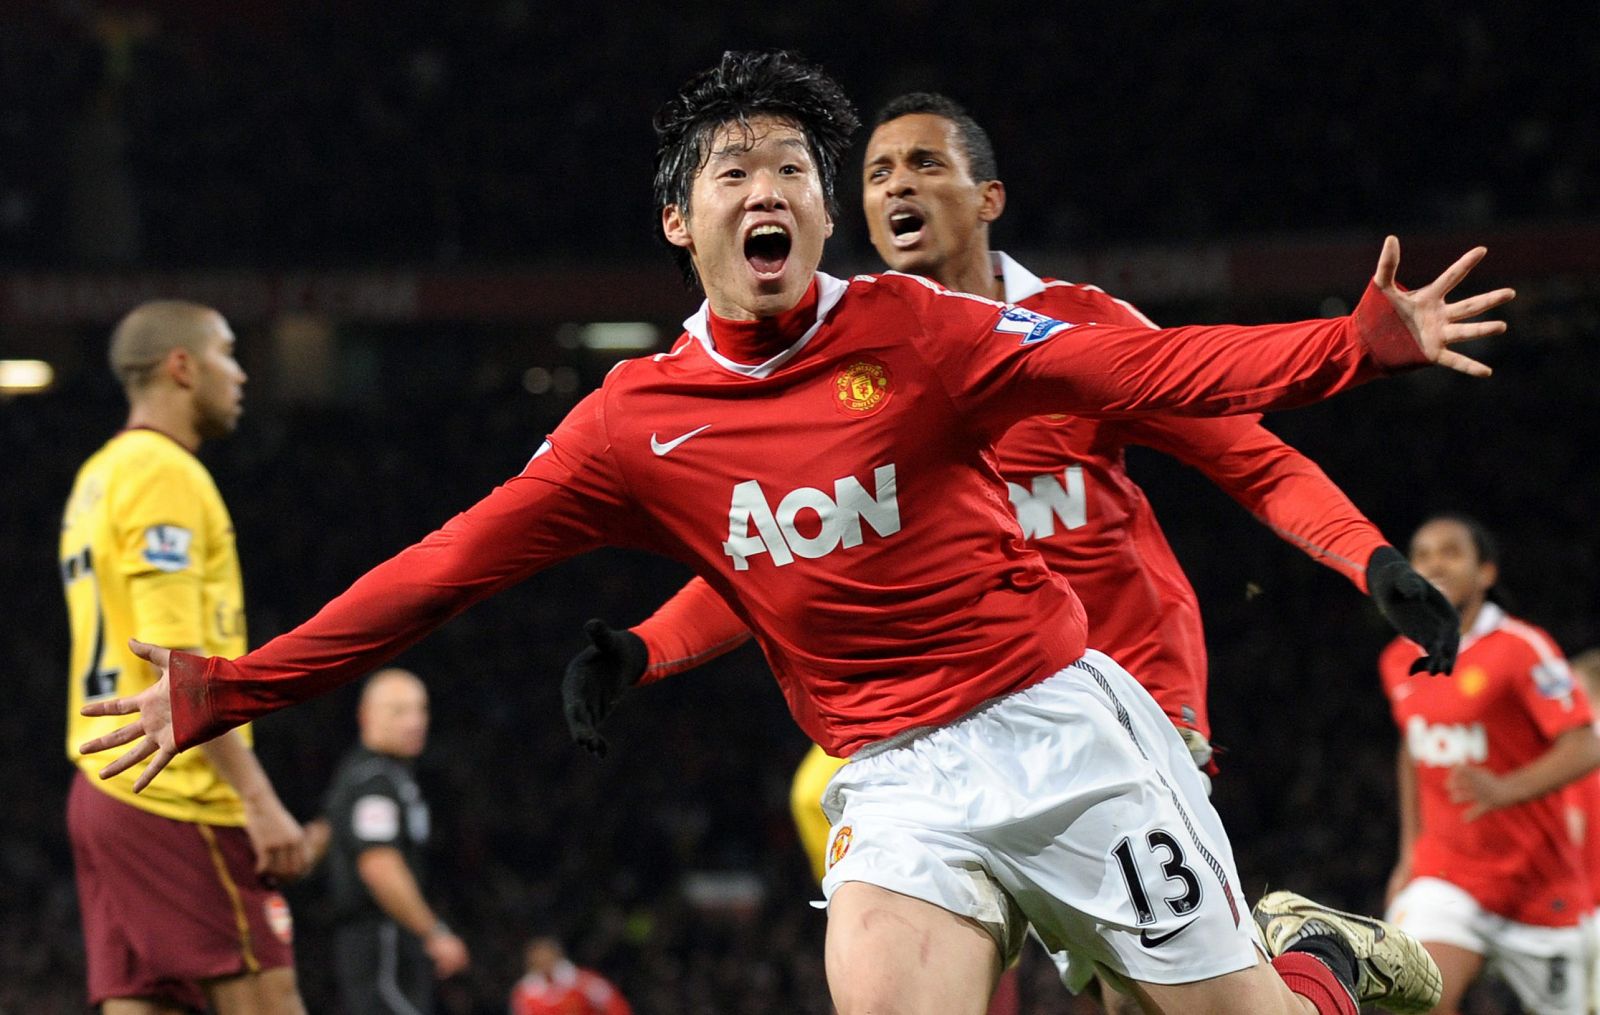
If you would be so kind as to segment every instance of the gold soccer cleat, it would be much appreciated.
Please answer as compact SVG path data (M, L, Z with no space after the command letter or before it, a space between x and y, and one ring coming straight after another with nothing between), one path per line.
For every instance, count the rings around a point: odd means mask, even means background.
M1261 898L1252 911L1270 955L1276 957L1307 937L1323 933L1343 941L1355 955L1357 966L1356 994L1358 1003L1371 1003L1401 1015L1420 1015L1433 1009L1442 997L1442 976L1436 964L1418 940L1388 922L1330 909L1291 891L1276 891Z

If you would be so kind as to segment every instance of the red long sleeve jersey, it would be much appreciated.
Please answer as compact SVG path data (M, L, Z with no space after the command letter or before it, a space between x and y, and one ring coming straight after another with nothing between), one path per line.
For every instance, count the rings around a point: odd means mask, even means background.
M1315 464L1265 429L1256 414L1211 418L1163 415L1102 419L1052 413L1018 422L996 444L997 463L1024 540L1041 554L1050 570L1066 578L1086 608L1089 645L1111 655L1142 683L1174 721L1211 736L1206 706L1207 656L1198 600L1165 538L1147 498L1125 470L1125 448L1131 444L1155 448L1197 468L1282 537L1344 575L1365 592L1365 563L1384 538ZM651 649L648 682L685 669L740 644L745 628L718 597L691 588L683 610L665 610L636 629ZM1050 318L1069 323L1156 327L1134 308L1094 287L1038 278L1001 253L992 255L1009 301Z
M1150 411L1243 412L1305 403L1426 358L1383 296L1370 288L1353 317L1288 325L1151 330L1065 323L893 273L844 281L817 276L815 320L756 365L740 364L716 351L702 309L673 353L624 362L562 422L521 473L416 545L375 568L306 623L236 661L174 654L172 699L175 731L182 746L358 677L474 602L561 560L604 543L647 549L684 561L705 577L754 632L801 728L838 756L906 729L951 721L988 699L1032 684L1070 662L1085 650L1085 613L1069 586L1024 542L991 450L996 439L1020 419L1049 412L1112 417Z
M1517 922L1547 926L1572 926L1592 908L1580 848L1571 835L1567 810L1572 795L1566 787L1514 806L1492 811L1470 822L1462 819L1467 805L1452 802L1446 782L1451 768L1471 764L1502 774L1522 768L1547 752L1558 735L1593 722L1588 699L1553 640L1541 629L1506 615L1497 605L1488 603L1463 638L1453 675L1449 679L1407 672L1421 651L1411 642L1396 638L1379 657L1380 675L1416 774L1419 826L1411 857L1412 876L1443 878L1468 892L1487 910Z

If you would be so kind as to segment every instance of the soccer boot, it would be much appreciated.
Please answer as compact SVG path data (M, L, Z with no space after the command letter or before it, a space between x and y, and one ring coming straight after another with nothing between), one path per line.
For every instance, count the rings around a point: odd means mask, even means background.
M1320 934L1332 936L1345 944L1355 956L1357 974L1355 988L1357 1003L1373 1003L1391 1012L1407 1015L1427 1013L1439 1003L1442 993L1442 977L1438 967L1419 941L1391 924L1377 919L1336 911L1290 891L1276 891L1265 896L1254 906L1253 915L1270 955L1276 957L1307 937Z

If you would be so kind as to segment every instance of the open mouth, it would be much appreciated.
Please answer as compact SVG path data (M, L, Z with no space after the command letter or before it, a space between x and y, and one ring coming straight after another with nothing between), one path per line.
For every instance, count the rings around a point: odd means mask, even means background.
M890 215L889 224L892 240L897 247L913 246L919 239L926 220L915 211L899 211Z
M791 249L791 237L784 227L773 224L757 226L746 238L744 250L747 261L758 275L773 276L781 273Z

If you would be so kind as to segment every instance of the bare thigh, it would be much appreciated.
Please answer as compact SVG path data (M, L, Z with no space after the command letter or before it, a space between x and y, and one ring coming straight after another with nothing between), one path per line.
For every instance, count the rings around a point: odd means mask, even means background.
M305 1010L298 992L294 969L290 967L280 967L253 974L250 973L207 981L204 986L212 1008L220 1015L305 1015Z
M1433 1011L1439 1015L1454 1015L1458 1008L1467 990L1480 974L1484 963L1484 957L1478 953L1456 945L1423 941L1424 947L1434 959L1442 974L1443 990L1441 1002Z
M1255 966L1201 981L1183 984L1158 984L1135 982L1132 986L1146 1012L1156 1015L1315 1015L1315 1010L1310 1001L1292 993L1274 968L1259 957Z
M830 900L826 945L826 968L830 992L839 1015L885 1015L938 1012L953 1015L984 1015L1000 972L1000 956L994 940L977 922L926 902L862 882L847 882L837 889Z

